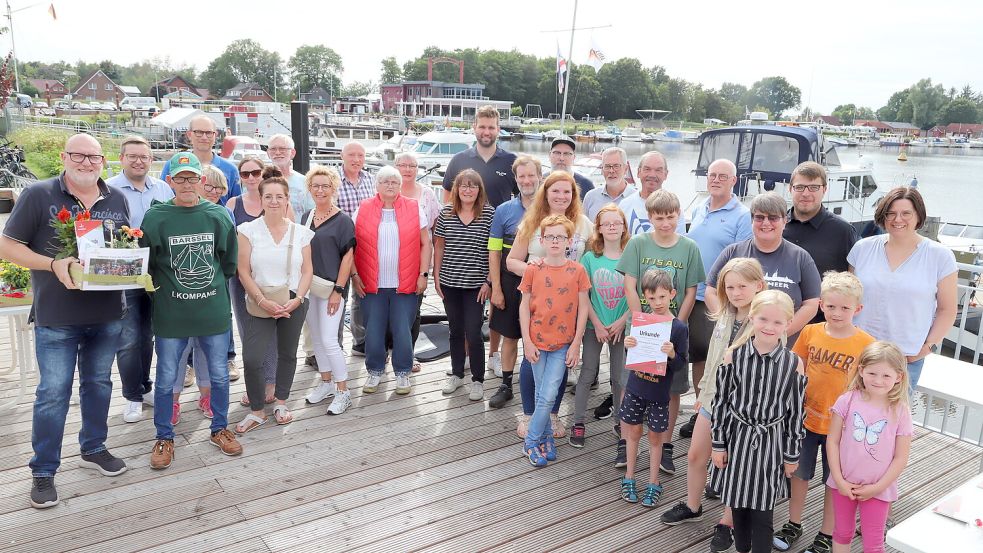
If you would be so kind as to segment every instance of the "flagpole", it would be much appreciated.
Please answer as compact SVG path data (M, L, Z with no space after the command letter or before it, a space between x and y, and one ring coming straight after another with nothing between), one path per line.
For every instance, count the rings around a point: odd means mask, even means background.
M12 55L14 63L15 83L15 91L19 93L20 92L19 81L18 60L17 59L16 48L14 40L14 32L11 7L8 0L6 4L12 48Z
M573 21L572 20L570 43L567 60L567 70L566 81L564 87L564 91L563 104L561 112L561 119L560 132L565 134L564 131L565 119L570 80L572 72L572 55L573 51L574 35L576 24L576 19L578 3L578 0L574 0Z

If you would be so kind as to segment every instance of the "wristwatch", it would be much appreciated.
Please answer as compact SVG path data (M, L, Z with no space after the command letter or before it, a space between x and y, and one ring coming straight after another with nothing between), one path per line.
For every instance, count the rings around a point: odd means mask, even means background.
M336 284L334 287L334 291L341 295L344 295L345 291L345 287Z
M429 277L429 272L422 272L421 274L420 272L420 277Z

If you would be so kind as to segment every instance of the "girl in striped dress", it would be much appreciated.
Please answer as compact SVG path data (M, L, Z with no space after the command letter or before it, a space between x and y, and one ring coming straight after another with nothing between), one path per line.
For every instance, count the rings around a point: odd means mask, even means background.
M802 361L781 343L794 313L793 301L786 293L775 290L767 290L755 295L749 314L751 325L734 341L716 375L716 391L712 404L712 461L722 472L722 502L733 510L735 548L740 553L769 553L772 547L773 509L777 499L787 496L787 479L797 468L801 440L804 436L802 401L806 382Z

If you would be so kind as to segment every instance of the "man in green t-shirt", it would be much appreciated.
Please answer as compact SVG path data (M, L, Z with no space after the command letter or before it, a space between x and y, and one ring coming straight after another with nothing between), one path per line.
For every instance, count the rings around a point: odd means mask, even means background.
M678 234L677 227L681 211L678 197L670 191L661 189L652 192L646 200L645 205L652 228L651 232L637 235L630 239L617 265L617 270L624 275L625 293L630 312L649 311L640 288L641 277L648 270L653 268L667 271L673 278L676 295L670 304L670 309L681 322L687 322L695 302L697 285L705 279L705 273L698 246L692 239ZM669 424L664 443L660 468L664 472L671 475L675 472L671 436L680 407L680 396L688 391L689 385L687 371L674 371L670 391Z
M153 295L153 327L155 335L157 360L154 413L157 441L151 454L150 468L163 469L169 466L173 457L173 408L172 392L176 380L184 375L182 357L189 340L194 339L207 361L211 389L210 400L213 413L210 442L227 455L240 455L242 450L233 433L226 428L229 396L227 357L231 324L230 300L227 281L236 271L238 250L236 232L225 207L198 198L197 185L203 181L201 162L191 152L179 152L171 160L167 182L174 189L175 197L169 201L152 205L143 219L141 245L149 248L149 271L158 289Z

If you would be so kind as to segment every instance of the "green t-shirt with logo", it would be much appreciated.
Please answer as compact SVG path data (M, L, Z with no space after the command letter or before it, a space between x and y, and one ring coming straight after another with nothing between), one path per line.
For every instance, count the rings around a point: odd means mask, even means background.
M617 265L617 272L637 278L637 294L641 300L643 310L649 312L648 307L641 289L642 275L651 268L666 270L673 279L676 296L670 304L670 309L674 315L678 315L679 308L684 298L687 288L694 287L705 279L705 273L699 249L695 241L685 236L678 236L676 244L667 248L660 246L656 243L651 233L646 233L631 237Z

